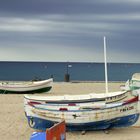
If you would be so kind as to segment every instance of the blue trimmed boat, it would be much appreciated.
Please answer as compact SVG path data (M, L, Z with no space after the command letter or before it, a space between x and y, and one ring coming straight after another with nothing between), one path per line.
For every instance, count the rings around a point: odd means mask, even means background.
M23 93L23 94L27 93L25 94L30 93L37 93L48 92L50 89L51 91L53 79L51 77L50 79L38 81L15 81L17 82L13 81L4 81L0 82L0 94L13 93L19 94L20 92L20 94Z
M139 117L138 100L138 96L134 97L131 99L124 101L111 103L99 102L70 102L73 100L65 100L68 102L51 102L45 101L47 102L42 102L38 100L34 100L29 96L25 95L24 98L24 107L26 116L28 120L29 126L32 128L41 130L45 130L50 127L64 119L66 123L66 126L67 130L73 131L90 130L101 130L111 128L122 127L126 127L132 125L137 121ZM52 97L54 101L55 98Z
M126 96L127 91L109 93L108 90L107 66L106 59L106 40L104 36L104 48L105 68L105 72L106 90L106 94L94 94L94 93L86 95L75 95L71 96L67 95L61 96L43 97L39 96L31 96L25 95L24 98L24 106L25 114L28 120L28 123L31 128L42 130L46 130L46 128L49 128L63 119L65 120L67 130L75 131L88 130L101 130L118 127L125 127L133 125L138 119L139 118L138 97L140 96L132 97L131 99L124 101L123 100Z

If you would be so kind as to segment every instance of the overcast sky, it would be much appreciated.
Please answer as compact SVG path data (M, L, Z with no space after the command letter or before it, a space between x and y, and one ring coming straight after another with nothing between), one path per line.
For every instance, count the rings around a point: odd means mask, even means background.
M107 40L107 60L110 62L140 62L140 0L0 0L0 61L58 61L89 62L103 62L103 36L106 36Z

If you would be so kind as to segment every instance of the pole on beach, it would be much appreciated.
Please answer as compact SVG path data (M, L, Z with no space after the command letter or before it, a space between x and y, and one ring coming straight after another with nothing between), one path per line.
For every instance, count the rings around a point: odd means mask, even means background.
M67 82L71 81L70 80L69 67L69 63L67 63L66 68L66 73L64 77L64 81Z
M107 69L107 65L106 52L106 37L104 35L104 59L105 73L105 85L106 93L108 93L108 78Z

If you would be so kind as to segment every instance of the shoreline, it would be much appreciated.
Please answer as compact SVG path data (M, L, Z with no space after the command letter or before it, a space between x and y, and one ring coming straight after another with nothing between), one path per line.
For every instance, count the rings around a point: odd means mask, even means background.
M105 83L105 81L83 81L74 80L70 81L70 83ZM127 81L108 81L108 83L125 83Z

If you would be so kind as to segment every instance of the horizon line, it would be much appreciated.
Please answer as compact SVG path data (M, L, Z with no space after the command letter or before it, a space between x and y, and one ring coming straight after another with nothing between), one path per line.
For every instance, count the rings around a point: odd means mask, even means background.
M94 62L88 61L29 61L25 60L27 61L19 60L9 60L11 61L5 60L0 60L0 62L22 62L20 63L25 62L29 63L27 62L32 63L30 62L34 63L38 63L41 62L46 63L44 62L49 63L103 63L105 62L93 61ZM112 63L116 63L117 65L117 63L126 64L140 64L140 62L107 62L108 64Z

